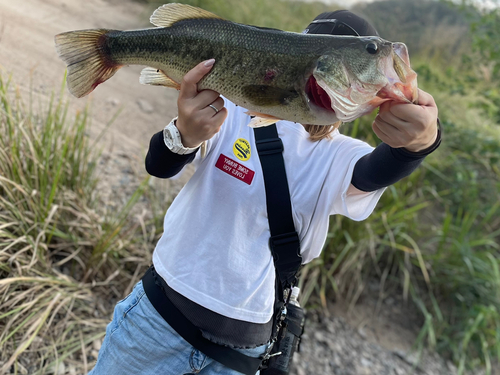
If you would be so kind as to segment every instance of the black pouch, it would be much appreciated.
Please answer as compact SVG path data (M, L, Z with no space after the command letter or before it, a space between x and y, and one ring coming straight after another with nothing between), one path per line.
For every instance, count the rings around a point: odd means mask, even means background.
M305 313L304 309L297 305L290 304L287 308L286 316L283 321L276 340L269 355L267 360L262 365L261 375L285 375L289 374L291 368L292 360L294 353L299 350L301 336L304 329L305 317Z

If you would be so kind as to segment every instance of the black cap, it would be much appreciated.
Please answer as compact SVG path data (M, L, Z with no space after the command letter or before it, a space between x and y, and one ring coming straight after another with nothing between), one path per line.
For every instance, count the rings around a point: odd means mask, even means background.
M333 12L325 12L316 17L310 25L305 29L303 33L312 34L348 35L359 36L379 36L377 30L369 23L364 19L357 15L347 10L338 10Z

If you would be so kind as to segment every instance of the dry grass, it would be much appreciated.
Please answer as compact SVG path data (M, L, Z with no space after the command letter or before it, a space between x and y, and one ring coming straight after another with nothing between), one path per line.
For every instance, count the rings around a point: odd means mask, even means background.
M91 367L115 303L129 291L149 262L151 235L146 224L129 215L131 208L144 191L145 182L136 192L118 214L99 211L99 197L95 191L96 181L95 167L98 154L85 135L88 127L87 112L78 113L72 121L67 116L67 106L62 99L52 99L41 115L33 113L30 107L23 106L14 88L6 80L0 79L0 373L30 374L39 373L86 373Z

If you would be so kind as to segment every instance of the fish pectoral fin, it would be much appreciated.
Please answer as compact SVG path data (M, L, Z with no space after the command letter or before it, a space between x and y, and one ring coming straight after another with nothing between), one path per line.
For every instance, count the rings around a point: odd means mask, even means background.
M266 106L286 105L299 96L297 91L293 89L285 89L283 88L265 85L249 85L242 87L243 96L247 100L252 104L258 106Z
M248 126L252 128L256 128L268 126L273 124L282 119L277 118L273 116L253 111L244 112L250 116L254 116L248 125Z
M220 19L222 18L203 9L184 4L176 3L168 3L156 9L150 18L150 22L154 25L160 27L169 27L180 21L190 19Z
M170 78L161 70L149 67L142 69L140 76L140 80L139 78L141 84L146 84L160 86L164 86L180 90L180 84L174 81Z

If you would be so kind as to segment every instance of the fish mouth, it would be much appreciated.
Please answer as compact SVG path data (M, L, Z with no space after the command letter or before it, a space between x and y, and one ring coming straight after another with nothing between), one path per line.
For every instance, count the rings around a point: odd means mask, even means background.
M315 77L312 74L307 81L305 91L307 96L311 103L330 112L335 113L333 109L330 97L326 91L319 85Z
M417 74L411 69L407 47L402 43L392 43L388 42L386 47L390 48L387 54L378 60L376 71L365 77L357 77L344 67L345 80L334 81L322 71L315 69L312 75L307 79L305 91L313 110L334 114L340 121L349 122L365 114L369 113L386 101L391 100L401 103L416 103L418 99Z
M388 80L388 84L377 93L377 96L382 99L391 99L402 102L414 103L418 103L418 98L417 75L410 66L409 54L406 45L402 43L392 43L392 56L384 62L382 69Z
M358 91L352 83L343 90L333 88L320 76L314 74L309 79L307 83L308 90L306 90L312 103L321 110L335 115L337 119L343 122L349 122L359 117L372 111L375 107L371 101L374 98L380 101L384 101L376 97L377 91L368 90L364 92Z

